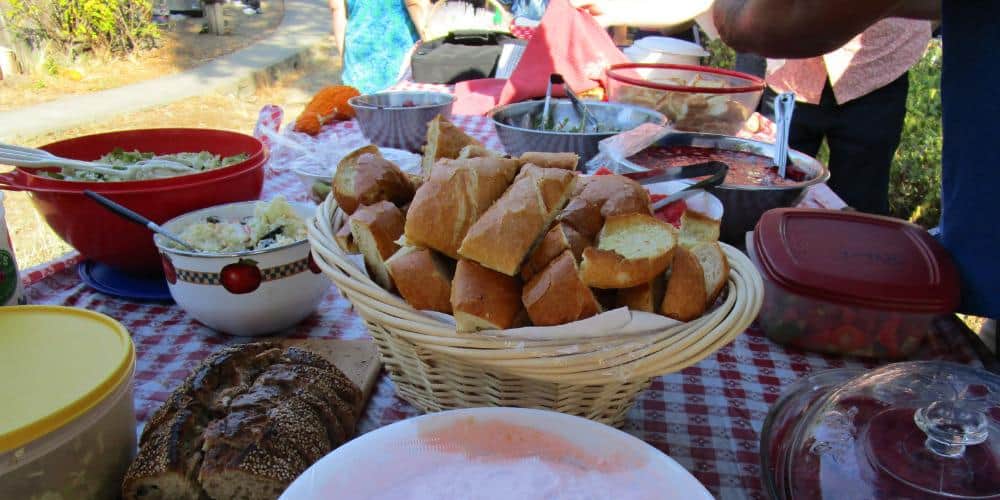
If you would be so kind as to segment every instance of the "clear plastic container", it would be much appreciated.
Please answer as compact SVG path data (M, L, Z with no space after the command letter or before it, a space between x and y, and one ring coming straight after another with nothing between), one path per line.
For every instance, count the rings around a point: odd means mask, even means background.
M852 212L804 209L775 209L765 213L747 239L748 253L764 278L765 296L757 323L771 340L803 349L834 354L889 359L902 359L912 354L924 341L936 316L953 312L960 300L957 272L943 248L921 228L900 220Z
M136 421L133 405L134 348L128 333L120 324L105 316L81 309L46 306L16 306L0 308L0 397L6 403L0 418L0 499L106 499L119 497L122 478L136 450Z
M608 101L633 104L657 110L665 115L677 130L731 135L735 135L757 108L764 89L764 81L752 75L717 68L676 64L626 63L611 66L607 71Z
M1000 498L1000 376L963 365L941 362L904 362L873 370L837 369L817 373L800 380L773 405L763 426L760 446L762 479L768 499L931 499Z

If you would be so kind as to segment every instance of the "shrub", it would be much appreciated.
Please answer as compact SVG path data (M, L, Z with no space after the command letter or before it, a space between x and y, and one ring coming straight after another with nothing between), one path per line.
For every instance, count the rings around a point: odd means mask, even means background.
M136 49L153 47L159 36L159 30L152 21L152 0L8 0L11 29L17 37L32 45L37 45L41 42L51 42L70 55L89 50L104 51L119 55L128 53Z

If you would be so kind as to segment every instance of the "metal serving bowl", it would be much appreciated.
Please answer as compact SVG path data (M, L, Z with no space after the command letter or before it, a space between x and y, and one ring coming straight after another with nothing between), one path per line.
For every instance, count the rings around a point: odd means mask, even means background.
M440 114L445 118L450 118L455 97L449 94L424 91L392 91L358 96L351 98L348 102L356 111L356 118L365 137L378 146L401 149L417 152L426 141L428 123Z
M585 101L586 106L601 126L601 132L572 132L539 130L532 127L542 114L544 100L532 100L502 106L491 111L491 116L501 142L508 153L517 156L525 152L574 152L580 156L580 165L584 164L597 154L599 141L645 123L663 124L667 121L663 114L650 109L626 104ZM550 108L554 124L566 121L574 126L583 122L569 99L552 99Z
M745 241L745 233L754 229L759 218L769 209L793 206L799 202L808 187L825 182L829 179L830 173L827 167L814 158L798 151L789 149L788 163L806 174L807 180L789 185L746 185L724 184L708 189L723 202L724 210L720 239L740 247ZM689 146L750 153L767 157L773 157L775 149L773 144L729 136L700 133L677 132L667 135L652 145L661 147L682 146ZM642 168L627 161L622 170L628 171L641 170Z

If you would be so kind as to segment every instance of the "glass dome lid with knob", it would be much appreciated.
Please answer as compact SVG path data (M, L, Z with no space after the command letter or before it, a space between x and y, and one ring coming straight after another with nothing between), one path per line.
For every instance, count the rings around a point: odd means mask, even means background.
M1000 498L1000 376L964 365L941 362L908 362L889 365L875 370L841 369L817 373L800 381L775 403L764 425L761 442L761 457L764 485L770 497L784 499Z

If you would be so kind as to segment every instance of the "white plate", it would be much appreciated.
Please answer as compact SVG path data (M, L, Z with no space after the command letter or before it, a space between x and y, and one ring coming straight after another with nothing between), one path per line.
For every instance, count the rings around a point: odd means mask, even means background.
M324 457L295 480L280 498L284 500L326 499L330 498L395 500L440 499L487 500L511 499L522 500L570 498L576 500L613 498L619 500L646 498L695 500L712 498L709 492L687 471L675 461L646 443L617 429L585 419L548 411L513 408L476 408L442 412L400 421L357 438Z

